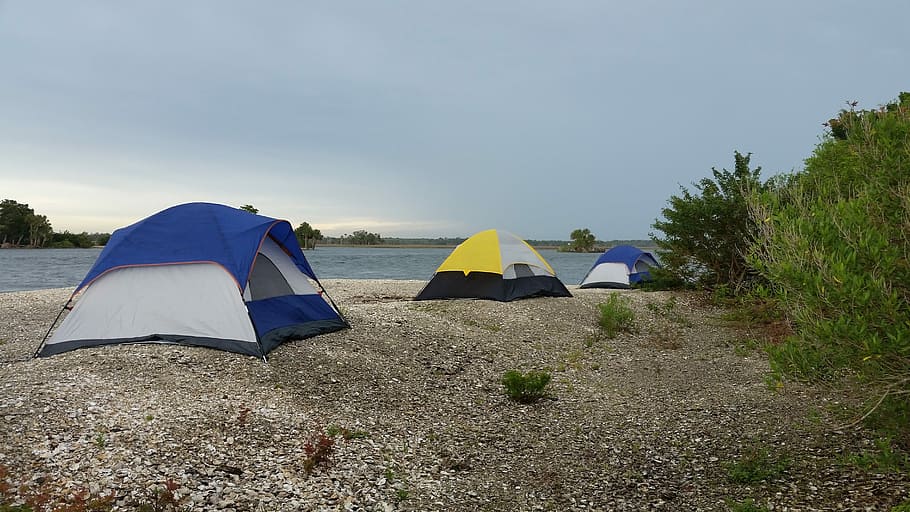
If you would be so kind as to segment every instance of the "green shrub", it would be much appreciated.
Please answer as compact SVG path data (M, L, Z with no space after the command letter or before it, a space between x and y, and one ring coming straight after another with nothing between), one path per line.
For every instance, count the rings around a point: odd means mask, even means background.
M847 457L850 463L863 469L886 473L895 472L901 472L910 468L910 457L899 449L895 449L890 438L880 438L875 440L876 448L874 451L865 451L859 454L854 455Z
M749 484L775 478L785 471L788 465L787 461L781 460L776 460L770 456L766 448L762 447L750 447L743 455L740 459L733 463L727 465L727 472L729 480L734 483L743 484Z
M748 498L741 502L728 499L724 501L731 512L769 512L768 508L761 505L757 505L752 498Z
M755 222L751 216L747 199L752 191L763 191L766 185L760 179L761 167L750 169L750 154L734 153L734 171L711 169L713 178L705 178L694 184L694 192L680 186L680 194L672 196L668 201L669 205L661 210L663 219L655 220L651 227L662 233L663 237L652 236L659 249L658 253L665 270L677 282L695 284L710 288L719 285L730 285L736 292L754 276L747 261L748 250L758 230Z
M611 294L607 302L599 305L600 315L599 324L605 335L609 338L615 338L621 332L631 332L633 329L634 313L628 305L628 302L617 294Z
M791 317L796 335L769 350L772 369L778 376L805 379L838 379L847 375L856 382L855 391L876 399L884 396L893 399L890 411L904 418L910 414L910 264L906 255L910 253L910 173L906 172L910 157L910 93L901 93L898 101L870 111L843 111L828 123L832 134L817 146L802 172L778 180L775 186L751 199L753 216L762 230L751 261L773 285L777 298Z
M509 370L503 376L501 381L505 389L505 393L514 401L525 404L533 403L549 395L545 389L551 380L550 373L539 371L530 371L526 374L516 370Z

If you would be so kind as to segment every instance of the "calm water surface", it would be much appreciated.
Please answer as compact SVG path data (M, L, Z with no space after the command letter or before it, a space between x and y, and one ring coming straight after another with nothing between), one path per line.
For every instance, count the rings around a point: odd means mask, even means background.
M431 278L435 270L451 252L452 248L371 248L320 247L305 254L319 279L347 278L356 279L408 279L427 280ZM100 253L102 249L2 249L0 253L0 292L56 288L75 287L84 277ZM567 285L578 284L600 254L559 253L554 250L540 250L541 254L556 271L559 278Z

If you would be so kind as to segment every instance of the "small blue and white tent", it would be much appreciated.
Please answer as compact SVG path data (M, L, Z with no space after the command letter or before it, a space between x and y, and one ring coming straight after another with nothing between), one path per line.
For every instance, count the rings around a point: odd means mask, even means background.
M263 357L286 340L300 339L349 327L322 287L299 246L290 223L226 206L207 203L191 203L175 206L114 232L98 259L72 295L65 309L72 308L49 341L44 342L35 355L48 356L79 348L118 343L166 343L200 346Z
M637 282L650 280L649 268L661 266L652 254L630 245L618 245L604 252L596 261L580 284L580 288L628 288Z

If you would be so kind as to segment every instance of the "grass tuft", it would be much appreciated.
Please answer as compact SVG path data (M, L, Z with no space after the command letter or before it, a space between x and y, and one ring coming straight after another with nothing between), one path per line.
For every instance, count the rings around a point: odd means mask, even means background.
M528 404L536 402L549 395L546 388L551 380L550 374L546 372L536 371L530 371L526 374L516 370L509 370L503 376L501 381L505 389L505 393L513 400L519 403Z

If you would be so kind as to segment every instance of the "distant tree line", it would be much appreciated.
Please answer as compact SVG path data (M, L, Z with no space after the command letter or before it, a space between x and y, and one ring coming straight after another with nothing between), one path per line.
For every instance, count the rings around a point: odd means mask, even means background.
M365 230L357 230L350 234L344 234L339 237L327 237L325 242L330 243L344 245L382 245L384 242L380 234L369 232Z
M5 199L0 202L0 246L7 247L27 247L38 248L43 247L66 248L87 248L99 245L105 245L110 237L109 233L71 233L67 230L60 233L55 233L48 218L44 215L38 214L27 204L10 199Z
M413 238L401 237L391 237L383 239L384 244L393 245L404 245L427 246L454 246L463 242L465 238L440 237L434 238L423 238L417 237Z

